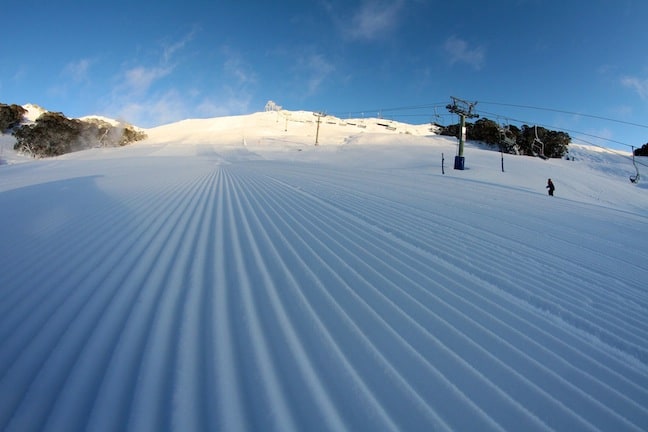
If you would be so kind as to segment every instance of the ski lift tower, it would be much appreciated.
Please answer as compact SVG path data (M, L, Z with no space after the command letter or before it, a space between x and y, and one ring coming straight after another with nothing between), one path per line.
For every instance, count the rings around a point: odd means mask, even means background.
M319 141L319 132L321 121L321 117L327 117L326 113L319 111L321 112L313 112L313 115L317 117L317 122L316 120L317 125L315 141L315 146L319 145L318 139Z
M459 143L458 154L455 156L454 169L464 170L465 164L465 159L463 155L464 145L466 137L466 133L465 118L476 118L480 116L472 112L477 102L468 102L455 97L451 97L452 103L445 107L452 113L459 115L460 119Z

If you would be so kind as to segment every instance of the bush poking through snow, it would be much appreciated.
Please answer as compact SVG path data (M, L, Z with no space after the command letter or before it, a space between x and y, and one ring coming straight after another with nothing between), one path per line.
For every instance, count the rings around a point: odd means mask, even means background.
M86 149L100 147L111 147L122 146L146 138L146 134L136 130L131 125L119 126L114 126L107 122L95 119L86 121L66 118L63 114L54 112L47 112L41 115L33 124L20 126L13 133L17 140L14 149L21 152L29 154L34 157L49 157Z
M0 133L4 133L6 131L11 129L19 124L23 119L24 114L28 111L23 108L23 107L15 104L9 105L0 103Z

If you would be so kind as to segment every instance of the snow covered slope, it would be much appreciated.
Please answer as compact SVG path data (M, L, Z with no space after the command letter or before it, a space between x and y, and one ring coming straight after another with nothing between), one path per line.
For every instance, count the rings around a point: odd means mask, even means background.
M526 430L646 430L648 426L648 190L627 180L633 168L626 158L574 146L574 161L505 156L503 173L499 153L467 146L465 171L451 170L455 140L428 136L423 127L388 129L367 118L365 127L320 123L319 147L314 145L316 126L306 112L287 122L275 112L237 118L189 121L148 130L148 141L122 148L88 150L53 159L0 167L0 429L9 431L158 430L333 430ZM544 186L550 176L556 185L556 197L547 197Z

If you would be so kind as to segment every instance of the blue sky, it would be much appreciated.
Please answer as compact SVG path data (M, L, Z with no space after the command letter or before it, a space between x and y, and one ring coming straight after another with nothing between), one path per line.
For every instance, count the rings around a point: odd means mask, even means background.
M648 104L648 3L643 0L493 0L489 2L420 0L204 1L22 1L4 7L0 45L0 101L4 103L34 103L74 118L95 113L125 120L145 128L184 119L261 112L269 99L289 110L320 110L340 116L378 116L414 123L425 123L435 118L445 124L457 122L444 107L453 95L477 103L477 112L493 120L521 125L538 123L600 145L628 149L614 142L640 146L648 141ZM623 124L577 114L621 120Z

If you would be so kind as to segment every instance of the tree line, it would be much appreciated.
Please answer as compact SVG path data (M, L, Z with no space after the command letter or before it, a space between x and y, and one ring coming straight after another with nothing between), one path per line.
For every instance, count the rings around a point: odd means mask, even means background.
M504 152L514 154L540 156L548 158L562 158L567 152L571 137L566 132L550 130L540 126L534 126L524 125L520 127L512 125L501 126L494 121L487 118L481 118L473 123L466 121L466 139L483 142L492 147L497 147ZM459 124L442 127L441 135L458 137L460 130Z
M634 155L637 156L648 156L648 142L641 147L639 148L634 150Z

